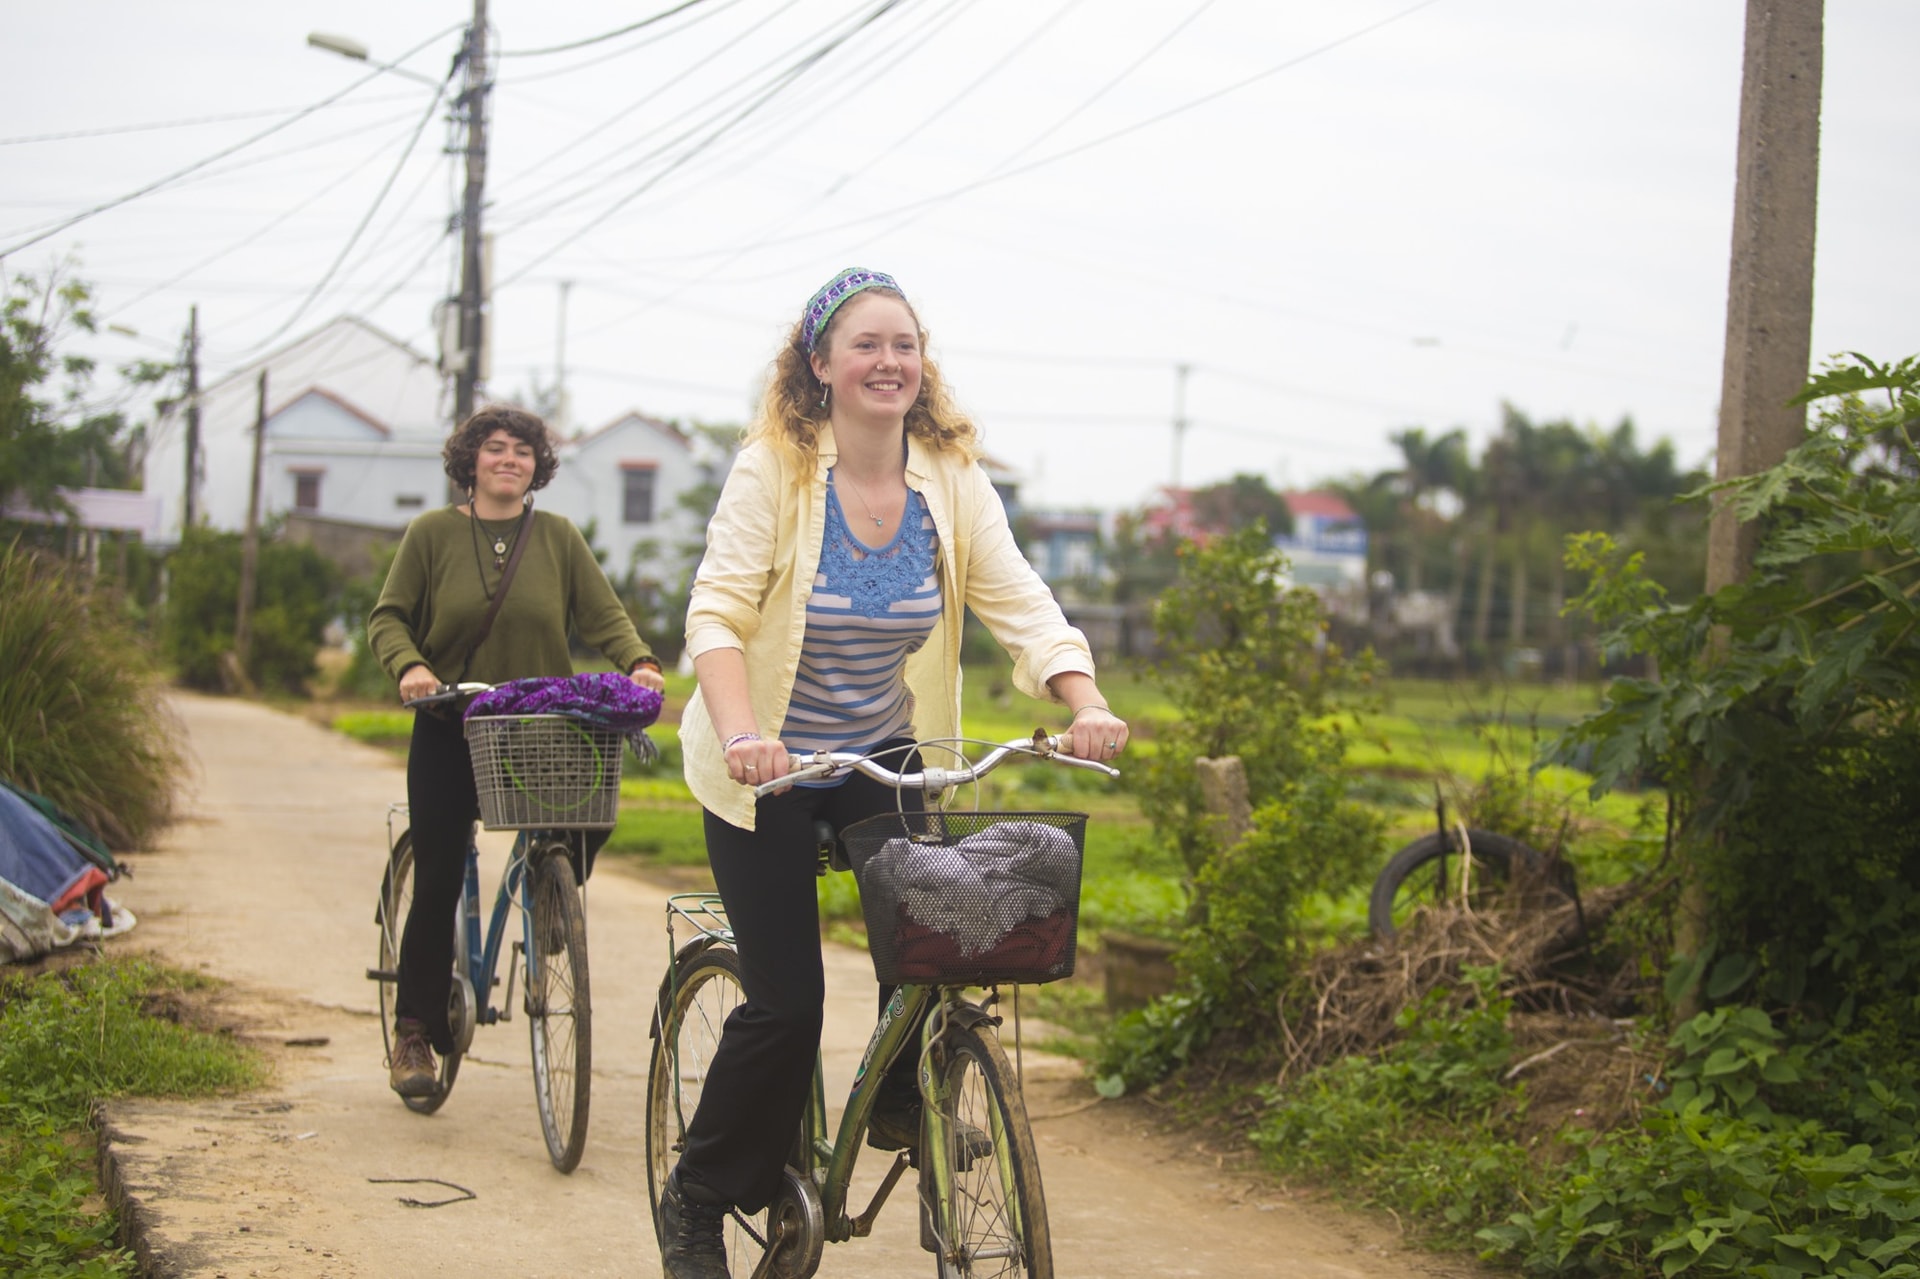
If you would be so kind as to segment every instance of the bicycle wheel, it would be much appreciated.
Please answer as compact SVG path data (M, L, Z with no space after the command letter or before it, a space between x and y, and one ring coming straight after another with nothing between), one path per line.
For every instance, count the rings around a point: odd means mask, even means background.
M995 1276L1052 1279L1049 1228L1037 1154L1020 1089L997 1038L983 1025L966 1025L947 1029L936 1048L945 1091L938 1108L946 1130L945 1141L924 1140L921 1178L923 1243L936 1254L940 1279L981 1279Z
M658 1238L660 1195L685 1146L685 1128L698 1106L708 1071L728 1016L744 1001L738 956L724 944L707 944L680 956L657 1000L649 1074L645 1137L649 1199ZM737 1210L731 1214L724 1234L730 1271L739 1277L752 1275L769 1246L768 1220L765 1212L748 1217Z
M541 1126L553 1165L562 1172L571 1172L579 1162L586 1138L590 1103L591 1025L590 991L584 909L565 845L550 845L536 853L532 872L531 899L524 950L526 969L526 1003L532 1051L533 1077Z
M413 897L413 859L410 832L403 832L395 842L383 878L376 912L379 940L377 967L383 1042L389 1060L392 1054L401 940ZM463 1054L458 1019L465 1016L460 975L464 966L463 921L457 911L453 963L455 978L452 984L450 1016L455 1028L455 1050L440 1056L437 1089L428 1096L401 1098L406 1106L417 1113L431 1114L443 1104L453 1087Z
M1369 927L1375 937L1391 937L1420 907L1460 899L1460 832L1453 829L1443 838L1439 832L1429 833L1400 849L1375 880L1369 902ZM1467 878L1467 904L1477 909L1493 905L1511 892L1517 878L1569 897L1564 886L1549 883L1541 871L1545 861L1537 851L1513 837L1471 828L1465 832L1473 863Z

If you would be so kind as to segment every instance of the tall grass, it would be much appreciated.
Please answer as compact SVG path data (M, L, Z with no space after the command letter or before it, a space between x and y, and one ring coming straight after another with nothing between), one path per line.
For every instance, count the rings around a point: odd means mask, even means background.
M176 723L164 703L144 641L104 595L89 589L64 563L15 542L0 548L0 735L0 774L16 785L46 796L84 821L116 848L140 846L170 815L175 777L185 763Z

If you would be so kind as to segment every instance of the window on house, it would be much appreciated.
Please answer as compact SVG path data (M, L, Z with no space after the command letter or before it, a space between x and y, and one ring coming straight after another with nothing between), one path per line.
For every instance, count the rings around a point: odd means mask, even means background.
M320 507L320 498L322 474L317 472L296 472L293 477L295 482L294 509L298 511L318 511Z
M623 469L623 521L628 524L648 524L654 521L655 486L656 470L650 466L628 466Z

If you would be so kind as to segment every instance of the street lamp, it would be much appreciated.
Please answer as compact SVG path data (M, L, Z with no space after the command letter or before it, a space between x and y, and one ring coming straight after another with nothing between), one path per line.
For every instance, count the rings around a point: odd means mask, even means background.
M347 36L320 32L312 32L306 37L309 46L353 60L364 62L381 70L416 80L437 88L440 82L431 77L395 64L378 62L371 59L368 46Z
M443 359L442 371L454 375L454 424L462 422L472 413L482 370L482 356L485 349L485 298L482 225L486 160L486 98L490 87L486 52L487 0L473 0L473 18L467 28L463 51L455 63L456 71L464 64L466 79L464 90L455 98L454 120L465 126L466 183L458 223L462 238L458 315L458 349L451 360ZM439 87L440 82L397 65L371 61L366 45L349 37L313 31L307 38L308 45Z

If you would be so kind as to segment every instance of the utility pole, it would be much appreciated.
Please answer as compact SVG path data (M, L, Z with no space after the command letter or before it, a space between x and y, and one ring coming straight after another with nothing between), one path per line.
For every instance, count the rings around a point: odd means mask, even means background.
M1182 461L1184 436L1189 426L1189 421L1186 415L1186 392L1191 369L1190 364L1182 362L1175 365L1176 381L1175 412L1173 422L1173 448L1171 474L1171 486L1176 492L1180 490L1182 482Z
M1823 50L1823 0L1748 0L1722 393L1716 456L1716 479L1754 474L1779 462L1805 436L1805 408L1787 403L1802 390L1809 371ZM1720 501L1710 519L1705 586L1709 593L1746 578L1751 568L1758 530L1740 520L1729 502ZM1698 863L1685 863L1675 925L1675 950L1693 956L1707 943L1710 903ZM1677 1014L1683 1021L1701 1008L1698 987L1682 994Z
M268 372L263 368L259 374L256 416L253 433L249 503L241 550L241 564L235 632L234 650L238 671L243 681L249 664L252 618L257 590L257 575L263 446L267 412Z
M466 121L466 181L461 212L461 269L458 308L459 353L455 374L455 426L473 413L485 339L484 253L482 235L486 169L486 111L488 87L486 0L474 0L472 21L467 33L465 55L466 85L455 105Z
M197 492L200 440L200 421L197 304L190 307L190 321L186 344L186 408L185 463L181 535L183 540L197 522Z

